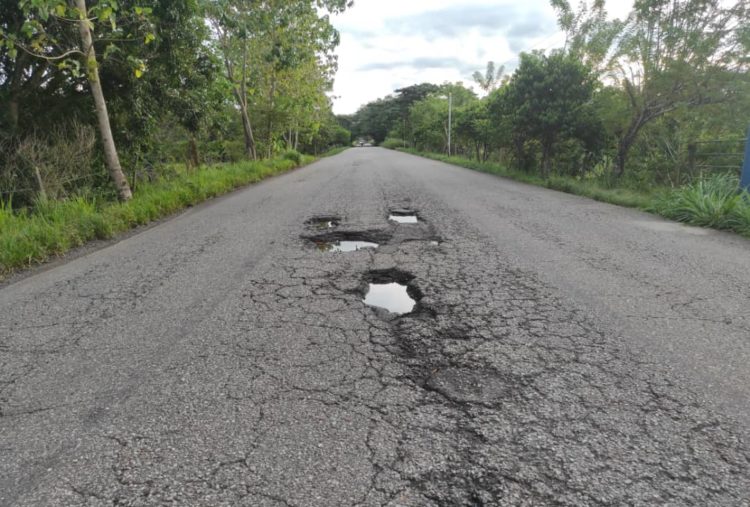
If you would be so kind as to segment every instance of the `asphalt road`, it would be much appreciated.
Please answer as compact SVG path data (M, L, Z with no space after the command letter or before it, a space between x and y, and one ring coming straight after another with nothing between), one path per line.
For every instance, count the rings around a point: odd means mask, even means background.
M624 505L750 505L750 379L750 242L730 235L680 226L644 214L380 149L362 147L208 203L125 240L0 288L0 505L245 505L249 506ZM418 303L414 312L398 317L362 304L369 281L405 283ZM379 249L340 253L319 251L315 240L368 240L380 243ZM417 225L388 223L390 208L412 208L421 218ZM337 227L320 231L305 221L326 214L341 219Z

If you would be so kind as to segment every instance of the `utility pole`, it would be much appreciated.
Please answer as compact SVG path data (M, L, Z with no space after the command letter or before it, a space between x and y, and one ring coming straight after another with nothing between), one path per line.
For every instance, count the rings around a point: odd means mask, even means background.
M452 93L450 93L448 98L449 102L448 121L448 156L451 156L451 142L452 120Z

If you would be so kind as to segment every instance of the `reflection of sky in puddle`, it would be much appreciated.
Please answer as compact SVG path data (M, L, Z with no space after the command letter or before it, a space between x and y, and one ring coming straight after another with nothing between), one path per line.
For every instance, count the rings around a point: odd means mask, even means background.
M366 248L376 248L380 245L376 243L364 241L338 241L333 243L325 242L318 242L317 246L319 250L327 252L351 252Z
M316 229L321 230L333 228L339 225L339 220L335 218L314 218L316 219L311 219L308 223Z
M388 219L401 224L413 224L418 222L417 215L390 215Z
M411 312L416 304L414 300L408 295L406 286L394 282L385 284L370 284L369 289L363 301L368 305L383 308L392 313L403 314Z

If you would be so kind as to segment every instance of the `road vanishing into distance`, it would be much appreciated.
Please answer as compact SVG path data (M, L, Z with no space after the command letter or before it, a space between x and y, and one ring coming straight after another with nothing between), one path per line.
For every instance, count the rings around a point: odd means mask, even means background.
M215 200L110 245L11 282L0 288L0 505L244 505L249 506L750 505L750 241L723 233L682 226L642 213L378 148L358 148ZM401 316L363 303L371 284L386 285L415 308ZM417 224L388 221L392 211L417 214ZM350 241L367 241L380 246L336 253Z

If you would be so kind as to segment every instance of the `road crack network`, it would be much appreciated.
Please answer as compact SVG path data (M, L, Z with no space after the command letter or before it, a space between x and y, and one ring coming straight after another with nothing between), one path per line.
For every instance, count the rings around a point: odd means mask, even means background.
M514 268L469 224L427 201L411 202L397 192L385 195L386 207L407 205L419 211L419 225L383 224L377 237L381 247L346 254L317 252L308 238L317 232L304 224L274 245L278 254L255 267L200 329L199 324L182 344L190 361L172 365L166 384L153 392L147 420L134 414L105 424L98 441L80 452L97 463L94 473L80 474L81 461L69 462L48 481L59 500L71 505L349 505L372 506L607 505L746 505L750 488L750 455L729 424L700 406L665 369L627 352L613 333L597 328L591 319L529 273ZM362 288L369 272L408 272L420 296L415 312L399 317L371 309L362 302ZM80 294L100 316L121 297L147 312L142 296L153 289L146 281L105 294ZM26 374L22 368L4 378L5 386ZM211 329L211 340L205 340L201 329Z

